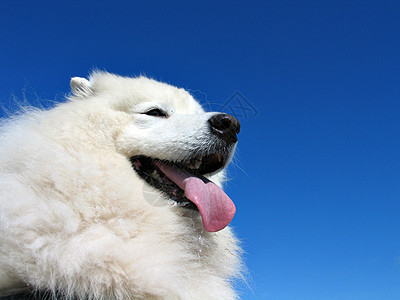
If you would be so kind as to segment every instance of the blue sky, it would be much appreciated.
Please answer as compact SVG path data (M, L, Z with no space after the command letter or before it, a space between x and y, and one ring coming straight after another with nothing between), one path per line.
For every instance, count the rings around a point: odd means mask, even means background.
M36 103L41 99L61 100L69 91L69 78L75 76L86 76L94 67L123 75L146 75L189 89L210 109L223 109L237 114L242 124L237 154L229 172L227 191L236 204L237 213L232 223L243 244L250 275L252 291L241 284L242 299L306 299L339 300L400 299L400 72L400 2L396 1L185 1L62 1L7 1L0 1L0 99L3 106L11 107L13 96Z

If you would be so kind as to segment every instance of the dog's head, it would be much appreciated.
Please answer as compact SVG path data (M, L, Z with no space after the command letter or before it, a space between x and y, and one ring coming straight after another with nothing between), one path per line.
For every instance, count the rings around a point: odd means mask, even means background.
M71 81L71 87L75 97L90 97L96 94L98 98L107 99L107 103L112 109L123 112L129 115L129 122L122 127L116 138L117 149L129 158L132 166L136 173L150 186L185 209L199 210L202 217L204 228L208 231L216 231L220 230L229 224L235 212L235 206L226 194L215 184L211 180L228 165L233 155L237 142L237 135L240 130L240 122L231 115L214 112L205 112L187 91L145 77L131 78L121 77L107 73L94 73L89 80L74 77Z

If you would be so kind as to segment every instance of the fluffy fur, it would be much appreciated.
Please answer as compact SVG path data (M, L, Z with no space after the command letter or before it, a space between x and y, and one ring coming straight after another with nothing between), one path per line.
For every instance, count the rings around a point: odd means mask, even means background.
M129 157L140 154L170 160L182 159L191 153L212 147L207 121L214 113L205 113L199 104L184 90L143 77L127 78L105 73L93 73L89 79L73 78L71 82L72 94L67 101L50 110L34 110L2 123L0 137L0 296L23 289L46 290L50 294L62 293L67 298L94 299L233 299L237 297L230 283L232 278L240 275L240 249L230 227L214 233L204 232L201 220L197 213L180 207L146 184L133 170ZM142 114L153 107L160 107L171 115L168 120ZM223 171L210 177L215 183L222 184Z

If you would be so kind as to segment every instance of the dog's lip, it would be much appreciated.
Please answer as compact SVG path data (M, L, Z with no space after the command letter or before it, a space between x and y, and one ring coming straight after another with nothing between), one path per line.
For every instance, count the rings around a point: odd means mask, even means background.
M167 163L171 165L178 164L171 161L162 160L142 155L138 155L130 158L130 161L133 168L140 177L151 186L156 189L167 195L169 200L173 200L178 205L185 208L194 210L198 210L196 206L190 201L186 198L182 189L181 189L164 174L157 166L160 162Z
M226 162L226 156L221 152L216 152L212 154L199 155L183 161L172 161L156 159L156 161L159 161L164 164L173 166L177 167L181 169L185 169L197 175L205 175L212 174L220 170L225 166Z
M211 175L219 171L225 167L227 159L227 155L222 152L215 152L215 153L196 156L180 161L156 158L148 157L150 156L140 155L134 156L129 159L133 162L136 160L146 160L156 167L158 162L168 165L187 170L195 174L204 176Z
M202 156L193 158L184 162L174 162L143 156L135 156L130 159L134 169L142 179L155 188L168 195L168 198L175 201L179 206L196 210L200 212L205 230L211 232L219 231L227 226L234 216L236 209L231 199L216 184L204 177L204 175L216 172L224 167L226 163L226 155L219 152L211 155Z

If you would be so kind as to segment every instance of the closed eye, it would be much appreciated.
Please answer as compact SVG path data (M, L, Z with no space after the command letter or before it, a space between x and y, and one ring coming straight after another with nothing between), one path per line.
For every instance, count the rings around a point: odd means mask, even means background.
M153 108L155 109L152 109L144 113L145 114L150 116L159 117L167 117L167 114L161 110L157 108Z

